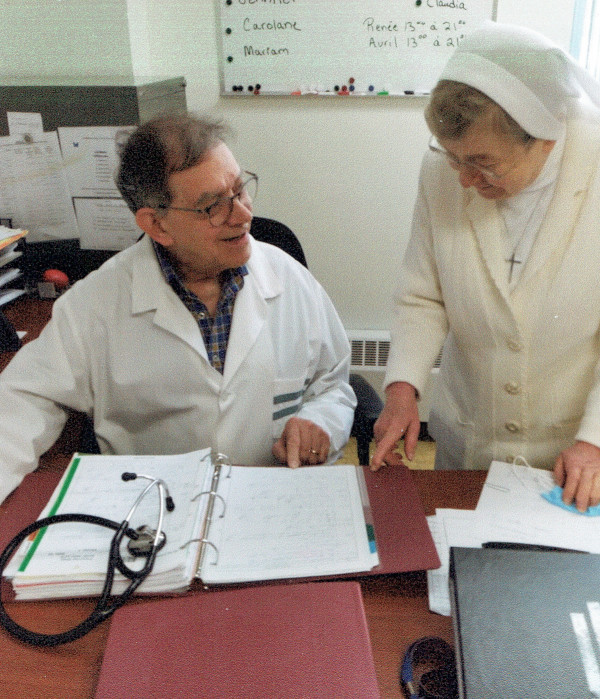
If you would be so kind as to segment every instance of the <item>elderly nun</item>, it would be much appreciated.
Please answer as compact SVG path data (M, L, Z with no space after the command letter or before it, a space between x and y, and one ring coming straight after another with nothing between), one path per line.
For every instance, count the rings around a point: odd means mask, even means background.
M378 444L371 468L402 461L395 447L404 435L406 457L413 458L419 429L418 400L442 347L441 366L429 418L429 429L436 442L436 469L487 469L493 460L512 462L518 458L533 466L553 470L556 482L563 487L563 500L582 511L600 501L600 113L600 85L562 50L537 33L521 27L488 22L468 36L451 57L432 92L425 115L432 136L421 169L411 237L398 278L391 352L386 379L386 406L374 430Z

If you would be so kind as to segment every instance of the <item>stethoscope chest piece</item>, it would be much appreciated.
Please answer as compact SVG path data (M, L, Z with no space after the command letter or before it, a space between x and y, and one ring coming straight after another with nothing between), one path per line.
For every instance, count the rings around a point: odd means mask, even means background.
M162 528L164 510L173 511L175 506L163 480L151 476L126 472L122 476L123 482L141 478L151 481L138 496L124 520L120 523L98 516L79 513L55 514L32 523L15 535L0 555L0 579L3 579L4 570L18 548L28 536L54 524L80 522L107 528L115 532L110 544L106 576L99 599L88 617L72 628L62 632L51 634L41 633L25 628L12 619L6 610L0 594L0 626L13 636L24 642L37 646L55 646L79 639L108 618L130 598L152 570L157 553L166 544L166 536ZM142 500L151 488L157 488L159 499L159 511L156 529L144 524L133 530L128 524ZM128 538L127 551L134 557L147 559L140 569L132 569L126 564L121 554L121 548L124 536ZM119 596L111 593L116 570L130 581L129 585Z
M147 525L141 525L134 530L139 536L135 539L129 539L127 545L127 549L130 554L135 557L147 557L153 549L156 544L156 552L162 549L166 542L166 537L165 533L161 531L156 541L156 531Z

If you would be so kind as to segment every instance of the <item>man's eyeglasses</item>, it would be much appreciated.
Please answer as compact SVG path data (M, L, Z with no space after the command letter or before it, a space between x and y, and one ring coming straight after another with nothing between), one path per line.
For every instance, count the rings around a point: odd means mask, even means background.
M500 180L508 175L519 164L520 160L512 164L508 169L501 173L494 169L488 168L469 161L461 160L443 148L438 142L434 136L431 136L428 146L430 151L445 156L452 167L456 169L465 168L472 169L482 174L487 178L494 180ZM532 139L525 145L528 146L536 140Z
M258 175L244 170L244 175L248 175L248 177L231 197L220 197L212 204L204 208L188 208L162 205L157 208L192 212L209 217L209 221L214 227L218 227L224 224L228 220L232 213L235 199L238 199L242 204L246 205L250 204L256 195L258 184Z

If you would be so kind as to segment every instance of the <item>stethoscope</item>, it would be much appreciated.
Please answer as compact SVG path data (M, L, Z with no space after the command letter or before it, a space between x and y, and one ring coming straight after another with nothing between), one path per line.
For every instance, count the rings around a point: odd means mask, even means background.
M58 514L38 520L26 527L11 540L0 557L0 579L2 579L5 567L20 544L31 534L42 528L55 524L69 522L80 522L98 525L115 531L110 545L107 572L100 598L90 615L78 625L64 632L53 634L45 634L32 631L21 626L8 615L0 595L0 625L18 639L32 645L41 646L55 646L75 640L82 637L109 617L126 602L151 572L157 554L166 542L166 536L162 529L165 508L170 512L174 510L174 503L163 480L147 475L126 472L122 474L123 482L142 478L150 481L136 500L124 520L120 523L98 516L83 514ZM130 520L143 499L152 487L157 487L159 499L159 510L157 528L152 529L146 525L133 529L129 527ZM141 569L135 570L129 567L123 560L120 550L121 542L126 535L129 539L127 547L130 554L136 557L143 557L147 560ZM109 603L116 569L131 581L127 589Z

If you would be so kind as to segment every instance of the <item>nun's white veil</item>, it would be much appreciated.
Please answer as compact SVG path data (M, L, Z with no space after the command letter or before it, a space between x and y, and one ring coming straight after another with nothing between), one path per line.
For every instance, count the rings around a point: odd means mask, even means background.
M583 68L559 47L538 33L523 27L487 21L479 28L466 37L450 58L439 79L451 80L467 84L484 93L504 109L527 133L537 138L556 140L564 130L565 117L571 99L585 97L600 108L600 84Z

